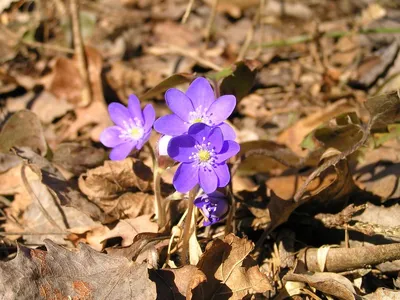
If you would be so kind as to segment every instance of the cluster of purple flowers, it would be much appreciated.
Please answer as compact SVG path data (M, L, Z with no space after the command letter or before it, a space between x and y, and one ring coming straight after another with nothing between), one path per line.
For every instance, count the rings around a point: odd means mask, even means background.
M236 136L234 130L225 121L232 113L236 105L236 98L232 95L225 95L216 99L214 92L209 82L204 78L197 78L190 85L186 93L174 88L168 90L165 95L166 103L173 113L162 117L155 121L155 111L151 105L147 105L142 111L137 97L133 95L129 98L128 107L115 103L109 104L109 114L115 125L104 130L99 140L106 146L112 148L110 155L111 160L120 160L126 158L134 148L140 150L150 137L152 127L154 122L154 129L163 135L159 142L159 154L169 156L180 163L174 176L173 183L176 190L185 194L199 184L205 193L193 202L202 211L207 220L203 225L209 225L219 221L228 212L228 203L223 195L215 190L219 187L224 187L230 182L230 174L226 161L240 151L240 145L234 141Z

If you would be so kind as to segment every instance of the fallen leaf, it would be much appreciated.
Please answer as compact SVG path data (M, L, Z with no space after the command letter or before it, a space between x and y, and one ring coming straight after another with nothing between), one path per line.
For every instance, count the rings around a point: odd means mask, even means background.
M47 251L26 248L19 245L17 257L7 262L0 262L0 299L65 299L69 297L75 299L116 299L120 300L145 299L156 299L156 286L149 278L147 264L138 264L122 257L114 257L97 252L84 244L80 244L80 248L76 251L70 251L49 240L44 240Z
M377 299L382 300L397 300L399 297L399 291L395 290L392 290L384 288L378 288L375 292L368 294L364 296L364 299L369 300L375 300Z
M90 170L79 177L79 187L84 194L93 202L109 215L116 219L125 218L134 218L143 214L152 214L154 211L154 196L146 193L151 190L152 176L151 169L138 160L132 158L128 158L122 161L106 161L103 166Z
M217 239L208 244L205 252L201 257L197 266L206 276L208 280L204 282L195 278L191 280L199 281L197 286L191 285L192 295L189 299L242 299L246 296L253 293L263 293L273 288L264 274L261 273L257 264L249 255L254 247L253 243L245 239L241 239L232 234L230 234L222 240Z
M365 104L366 107L370 113L372 121L373 128L386 128L386 124L395 123L400 117L400 94L399 90L369 98Z
M28 110L24 110L18 112L11 116L4 125L0 134L0 151L6 153L13 147L29 147L37 153L44 156L47 152L47 145L41 123L35 114Z
M341 101L338 101L332 104L321 110L311 114L306 117L301 119L293 125L282 132L279 136L277 140L278 143L285 145L295 153L300 155L305 154L301 147L301 143L306 136L312 131L325 122L331 119L336 116L346 112L354 111L355 109L345 100Z
M148 233L155 233L158 231L158 227L157 223L150 220L151 215L142 215L133 219L125 219L119 220L115 226L108 225L95 228L87 233L86 238L87 243L92 246L95 250L99 251L103 250L106 240L116 237L121 237L122 239L121 246L124 247L130 246L133 242L134 239L137 234L145 232Z
M225 95L229 94L235 96L238 102L245 96L249 93L250 89L253 87L258 69L260 66L260 62L253 60L245 60L235 64L232 68L233 72L223 79L220 85L220 89L221 95Z
M87 170L98 166L102 164L106 158L104 150L97 148L89 146L83 146L77 143L64 143L59 145L53 154L52 162L62 167L75 175L79 175Z
M350 280L343 276L335 273L331 273L327 272L321 273L317 272L313 274L288 274L283 277L283 281L291 281L302 282L306 283L312 287L322 292L336 297L342 300L352 300L359 299L352 284Z

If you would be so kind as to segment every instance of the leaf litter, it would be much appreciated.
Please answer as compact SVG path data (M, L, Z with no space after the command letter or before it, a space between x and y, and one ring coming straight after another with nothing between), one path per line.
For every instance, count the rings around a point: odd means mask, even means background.
M82 64L76 34L71 31L71 9L64 1L5 1L0 6L0 40L4 46L0 51L0 293L2 299L396 299L400 287L399 160L400 107L399 78L400 6L389 1L302 1L205 1L138 1L82 1L79 8L87 81L81 79ZM242 150L230 161L231 183L225 190L231 208L221 221L209 227L201 227L203 215L195 208L188 225L188 194L174 193L172 173L177 169L174 163L160 156L155 169L148 146L120 161L108 161L108 150L99 143L100 132L112 124L106 106L113 101L126 104L129 94L136 94L145 104L152 104L158 117L168 114L163 95L171 87L183 90L197 77L207 77L217 95L235 95L238 104L228 122L234 129ZM190 264L184 260L185 227L190 229L189 250ZM159 136L153 133L149 140L152 148L157 148ZM87 88L91 91L90 103L85 102L81 92ZM160 209L166 212L165 224L159 227Z

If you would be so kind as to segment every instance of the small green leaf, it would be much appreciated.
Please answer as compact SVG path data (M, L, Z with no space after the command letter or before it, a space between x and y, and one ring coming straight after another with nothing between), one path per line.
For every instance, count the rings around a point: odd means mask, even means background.
M138 97L142 100L147 100L157 96L162 93L166 91L168 89L184 83L190 82L195 79L195 75L188 73L179 73L171 76L164 80L160 83L145 93L140 97Z

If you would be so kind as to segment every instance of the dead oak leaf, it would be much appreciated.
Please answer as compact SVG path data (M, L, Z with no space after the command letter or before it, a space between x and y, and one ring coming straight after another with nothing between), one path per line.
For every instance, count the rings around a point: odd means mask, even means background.
M215 240L208 244L205 251L196 267L206 275L207 281L198 280L198 285L190 285L192 289L191 297L186 299L241 299L247 295L253 293L262 293L272 289L270 284L265 275L261 273L255 261L248 256L254 247L253 243L246 239L241 239L231 233L222 240Z
M45 240L47 251L20 247L16 258L7 262L0 262L0 299L7 299L115 299L121 300L136 299L156 299L156 285L149 279L147 264L139 264L122 257L115 257L97 252L86 245L80 244L79 251L70 251L57 245L49 240Z

